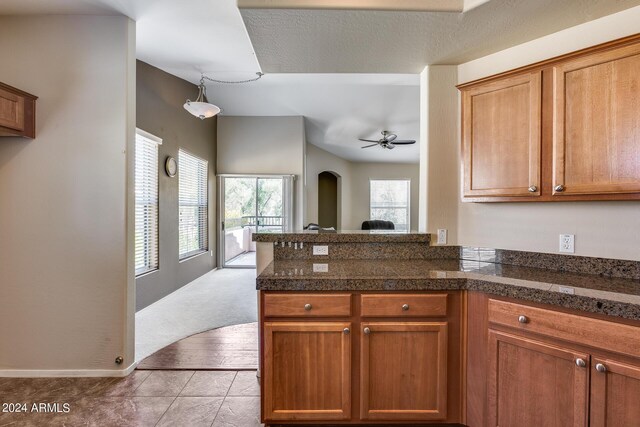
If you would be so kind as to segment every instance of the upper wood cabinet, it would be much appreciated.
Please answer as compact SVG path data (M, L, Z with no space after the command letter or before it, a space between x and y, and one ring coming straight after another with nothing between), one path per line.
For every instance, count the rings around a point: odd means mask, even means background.
M36 97L13 87L0 83L0 136L19 136L31 138L35 138L35 105Z
M615 200L640 200L640 35L608 43L459 86L462 93L462 200L475 202Z
M554 102L553 185L554 195L626 193L640 192L640 43L613 50L594 54L559 64L553 68L554 78Z
M528 196L540 194L540 165L541 143L540 135L541 111L541 80L540 71L506 78L479 85L463 92L463 145L464 197L495 196Z

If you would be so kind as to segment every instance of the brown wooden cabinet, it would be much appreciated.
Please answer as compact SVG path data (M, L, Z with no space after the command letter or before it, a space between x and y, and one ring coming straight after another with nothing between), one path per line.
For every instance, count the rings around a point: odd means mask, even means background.
M362 420L445 420L447 416L447 322L366 322L361 324L361 384L360 389L361 397L360 414Z
M489 426L512 427L532 426L563 427L586 427L588 419L589 369L589 355L566 348L548 344L526 338L494 331L489 331L489 353L488 408Z
M640 424L640 365L633 365L606 358L602 358L594 356L592 360L591 381L591 398L590 427L605 427L632 426Z
M475 86L463 92L463 145L464 197L507 196L531 196L540 194L541 114L541 75L539 71L510 77Z
M553 67L554 89L554 102L553 183L554 195L603 194L640 192L640 43L608 51L601 52L561 63Z
M0 83L0 136L18 136L31 138L35 138L35 104L37 97L7 85Z
M351 418L351 323L347 322L266 322L263 329L264 337L264 357L262 375L264 383L268 385L263 394L263 417L272 420L343 420Z
M608 43L458 86L462 93L462 200L474 202L615 200L640 200L640 64L640 35Z

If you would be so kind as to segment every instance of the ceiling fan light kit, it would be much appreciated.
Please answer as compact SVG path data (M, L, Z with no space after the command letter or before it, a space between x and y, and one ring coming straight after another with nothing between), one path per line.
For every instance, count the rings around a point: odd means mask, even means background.
M389 132L390 131L382 131L383 138L377 140L359 139L360 141L373 143L360 148L368 148L373 147L377 145L384 149L388 149L390 150L396 148L397 145L409 145L417 143L415 140L397 140L397 135Z

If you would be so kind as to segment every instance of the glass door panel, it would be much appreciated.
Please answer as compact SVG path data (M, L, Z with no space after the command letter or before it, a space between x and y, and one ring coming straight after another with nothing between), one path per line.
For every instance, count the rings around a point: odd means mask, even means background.
M257 215L256 217L257 231L261 233L279 233L283 232L284 217L283 200L283 178L257 178L257 197Z
M257 191L257 181L255 177L223 177L222 187L223 191L223 239L224 267L255 267L255 244L252 240L252 235L256 231Z

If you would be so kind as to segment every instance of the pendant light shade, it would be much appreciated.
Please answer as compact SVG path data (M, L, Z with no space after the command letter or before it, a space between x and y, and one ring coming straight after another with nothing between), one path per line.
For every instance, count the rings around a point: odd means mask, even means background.
M204 83L204 78L202 78L198 87L199 93L196 101L187 100L184 105L185 110L202 120L212 117L220 113L221 109L215 105L210 103L206 102L206 87Z

